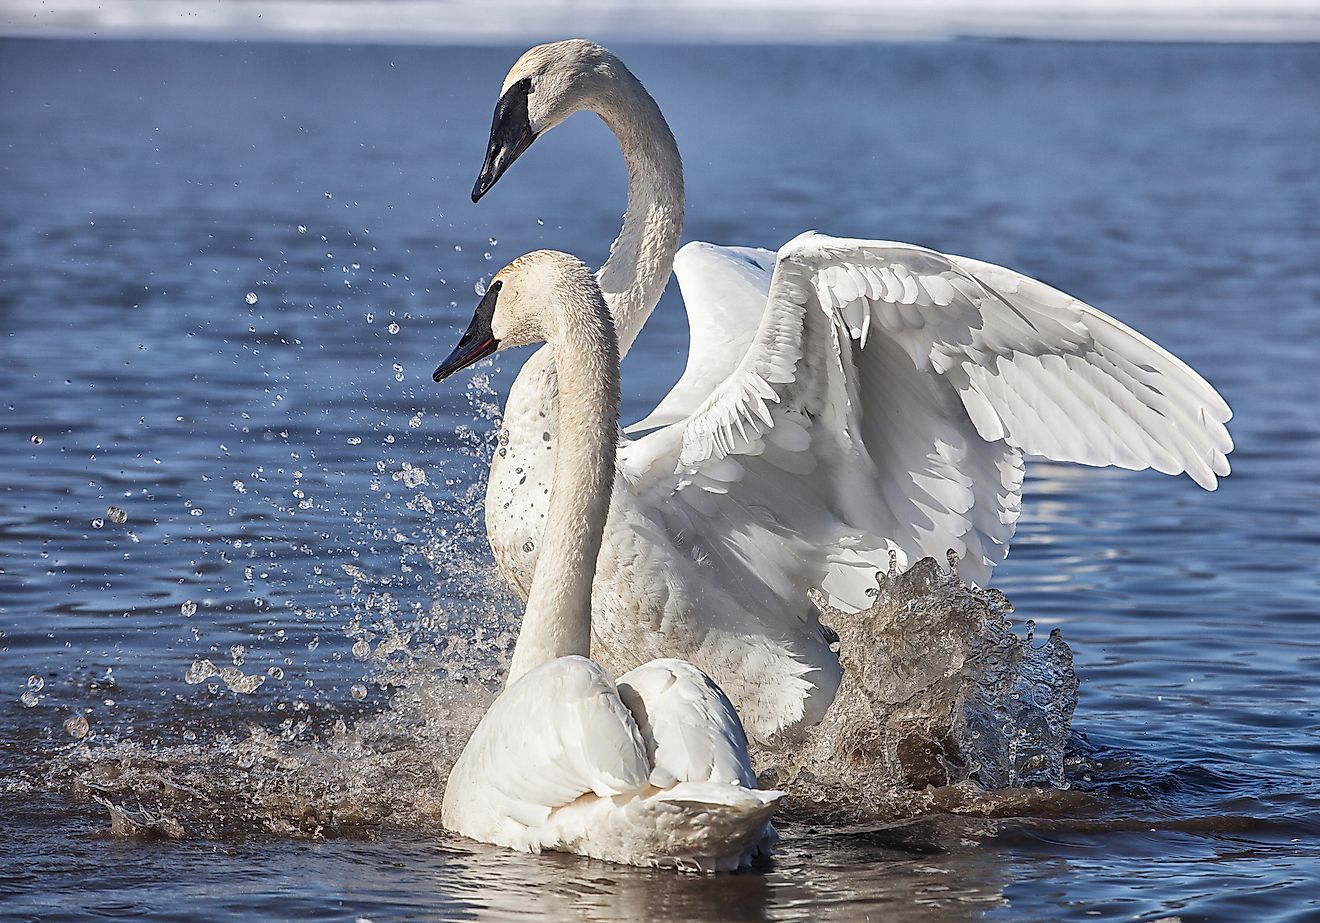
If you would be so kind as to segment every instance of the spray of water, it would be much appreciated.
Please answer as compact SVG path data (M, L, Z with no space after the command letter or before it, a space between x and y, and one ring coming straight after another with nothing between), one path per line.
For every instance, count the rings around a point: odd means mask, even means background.
M114 833L167 836L340 835L392 825L437 830L444 780L472 730L499 691L516 635L520 605L500 584L486 549L478 511L500 416L488 378L477 375L467 393L476 428L459 427L458 455L439 467L398 460L376 464L378 481L399 486L425 532L407 537L360 514L351 520L376 541L385 536L398 544L397 572L375 572L355 555L316 567L318 593L327 579L335 580L336 602L317 614L291 603L290 608L342 632L352 657L366 672L342 694L279 702L258 712L250 703L278 695L284 668L253 672L245 645L229 646L230 663L197 656L185 673L186 682L212 695L180 698L180 716L162 718L163 733L152 739L79 723L64 728L62 750L38 772L8 786L70 792L105 806ZM851 615L821 605L825 622L837 632L846 676L839 696L823 723L796 740L754 754L765 782L791 792L791 812L848 823L945 810L992 813L1021 805L997 792L1065 789L1064 759L1077 689L1070 649L1055 632L1043 645L1014 633L1008 620L1012 607L1001 594L966 585L928 558L906 570L881 576L872 608ZM264 483L253 478L240 493L262 492ZM188 601L180 614L193 616L197 606Z
M1030 621L1024 638L1015 634L1007 618L1013 607L1001 593L964 584L958 577L952 554L948 571L926 557L901 574L893 567L880 577L873 606L858 613L841 612L819 601L826 623L838 633L840 655L845 672L840 692L823 722L798 741L756 753L766 783L789 790L791 807L814 816L850 822L936 810L989 809L999 800L984 793L1025 788L1066 789L1065 760L1078 689L1071 651L1056 629L1044 644L1036 645Z

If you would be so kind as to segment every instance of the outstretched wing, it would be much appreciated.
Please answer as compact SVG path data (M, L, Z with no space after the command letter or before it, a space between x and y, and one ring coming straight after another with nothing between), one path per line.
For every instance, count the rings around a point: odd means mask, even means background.
M1019 510L1023 453L1088 464L1186 473L1209 490L1227 470L1229 408L1207 383L1178 359L1136 332L1059 291L1000 267L899 243L840 239L807 232L780 249L761 323L739 364L682 423L648 436L624 454L625 473L661 499L686 501L671 517L689 519L689 529L714 516L749 522L823 552L825 561L803 561L803 577L825 568L824 586L834 605L861 607L875 567L884 565L891 549L907 560L952 548L964 557L963 577L982 583L1005 553ZM713 545L727 544L718 528L710 530Z
M709 677L688 661L659 658L620 676L617 684L620 697L634 717L653 765L651 783L665 789L679 782L711 782L756 787L755 775L749 761L746 736L732 703Z

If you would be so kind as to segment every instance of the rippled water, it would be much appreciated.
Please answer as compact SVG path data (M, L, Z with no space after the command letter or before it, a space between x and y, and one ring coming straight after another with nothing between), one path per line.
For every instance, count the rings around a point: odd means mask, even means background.
M432 385L429 373L469 317L476 285L515 254L549 245L601 262L623 210L623 166L604 128L582 117L544 141L476 208L467 201L500 78L519 50L9 41L0 42L0 391L0 912L9 917L405 918L1000 919L1311 919L1320 914L1320 579L1320 412L1314 399L1320 316L1320 49L981 43L846 48L624 48L671 121L687 163L690 238L775 246L802 230L904 239L1013 266L1069 290L1140 328L1203 371L1236 409L1234 473L1214 495L1163 476L1034 465L1014 553L996 575L1021 617L1064 630L1082 680L1068 790L946 800L925 817L837 829L789 819L777 859L752 874L695 880L558 856L520 857L440 835L434 813L451 738L488 700L518 607L494 585L477 504L495 405L520 357L465 389ZM625 415L635 418L679 371L686 329L677 299L664 301L625 366Z

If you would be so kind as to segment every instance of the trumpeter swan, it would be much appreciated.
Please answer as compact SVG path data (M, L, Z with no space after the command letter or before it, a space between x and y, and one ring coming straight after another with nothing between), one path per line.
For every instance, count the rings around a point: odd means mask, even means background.
M593 274L579 261L563 253L541 251L518 259L495 276L458 346L434 374L437 381L504 347L546 342L557 372L559 439L543 541L506 687L480 722L448 778L441 815L445 827L468 837L525 851L558 850L629 864L712 870L736 869L774 841L769 819L783 793L756 789L743 729L731 703L707 676L690 663L674 659L655 660L613 681L589 656L593 578L615 482L619 389L617 342L612 322Z
M597 656L618 670L655 656L682 655L709 673L732 698L751 736L761 739L817 721L836 693L840 672L807 591L820 587L832 605L855 612L894 551L901 564L955 550L963 579L983 585L1006 554L1019 513L1025 456L1187 475L1208 490L1229 470L1228 406L1209 384L1176 357L1130 328L1058 290L1008 269L907 244L802 234L776 252L692 242L677 251L683 212L683 171L673 137L652 97L617 57L592 42L572 40L534 47L519 59L505 80L473 199L478 200L533 141L579 110L595 111L616 135L628 168L628 207L621 232L598 276L625 352L657 302L672 268L683 292L692 333L686 370L674 388L632 432L652 431L619 447L621 482L604 540L600 566L614 577L597 588L593 627ZM524 367L511 391L486 500L487 530L500 570L520 594L527 593L541 544L545 495L521 485L546 483L554 453L554 374L547 357L537 353Z

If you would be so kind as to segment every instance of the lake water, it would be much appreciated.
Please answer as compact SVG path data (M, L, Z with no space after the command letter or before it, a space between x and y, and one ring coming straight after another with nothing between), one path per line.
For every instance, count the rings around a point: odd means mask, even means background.
M836 830L788 818L777 858L747 875L698 878L620 868L572 857L515 855L444 836L435 821L440 765L486 700L517 604L495 585L478 503L494 414L521 356L504 356L496 374L434 386L429 374L469 319L478 283L520 252L549 245L601 263L623 212L623 165L604 127L583 115L541 141L478 207L468 201L501 78L521 49L5 41L0 42L0 915L8 919L885 919L1320 920L1320 380L1320 48L996 43L791 48L618 48L669 116L687 165L688 238L776 247L803 229L914 242L1011 266L1076 294L1167 345L1213 381L1234 408L1234 472L1214 495L1162 475L1034 465L1016 543L996 581L1023 617L1061 628L1074 649L1082 690L1073 728L1087 741L1065 791L996 809ZM682 367L686 322L671 290L625 365L625 416L639 418Z

